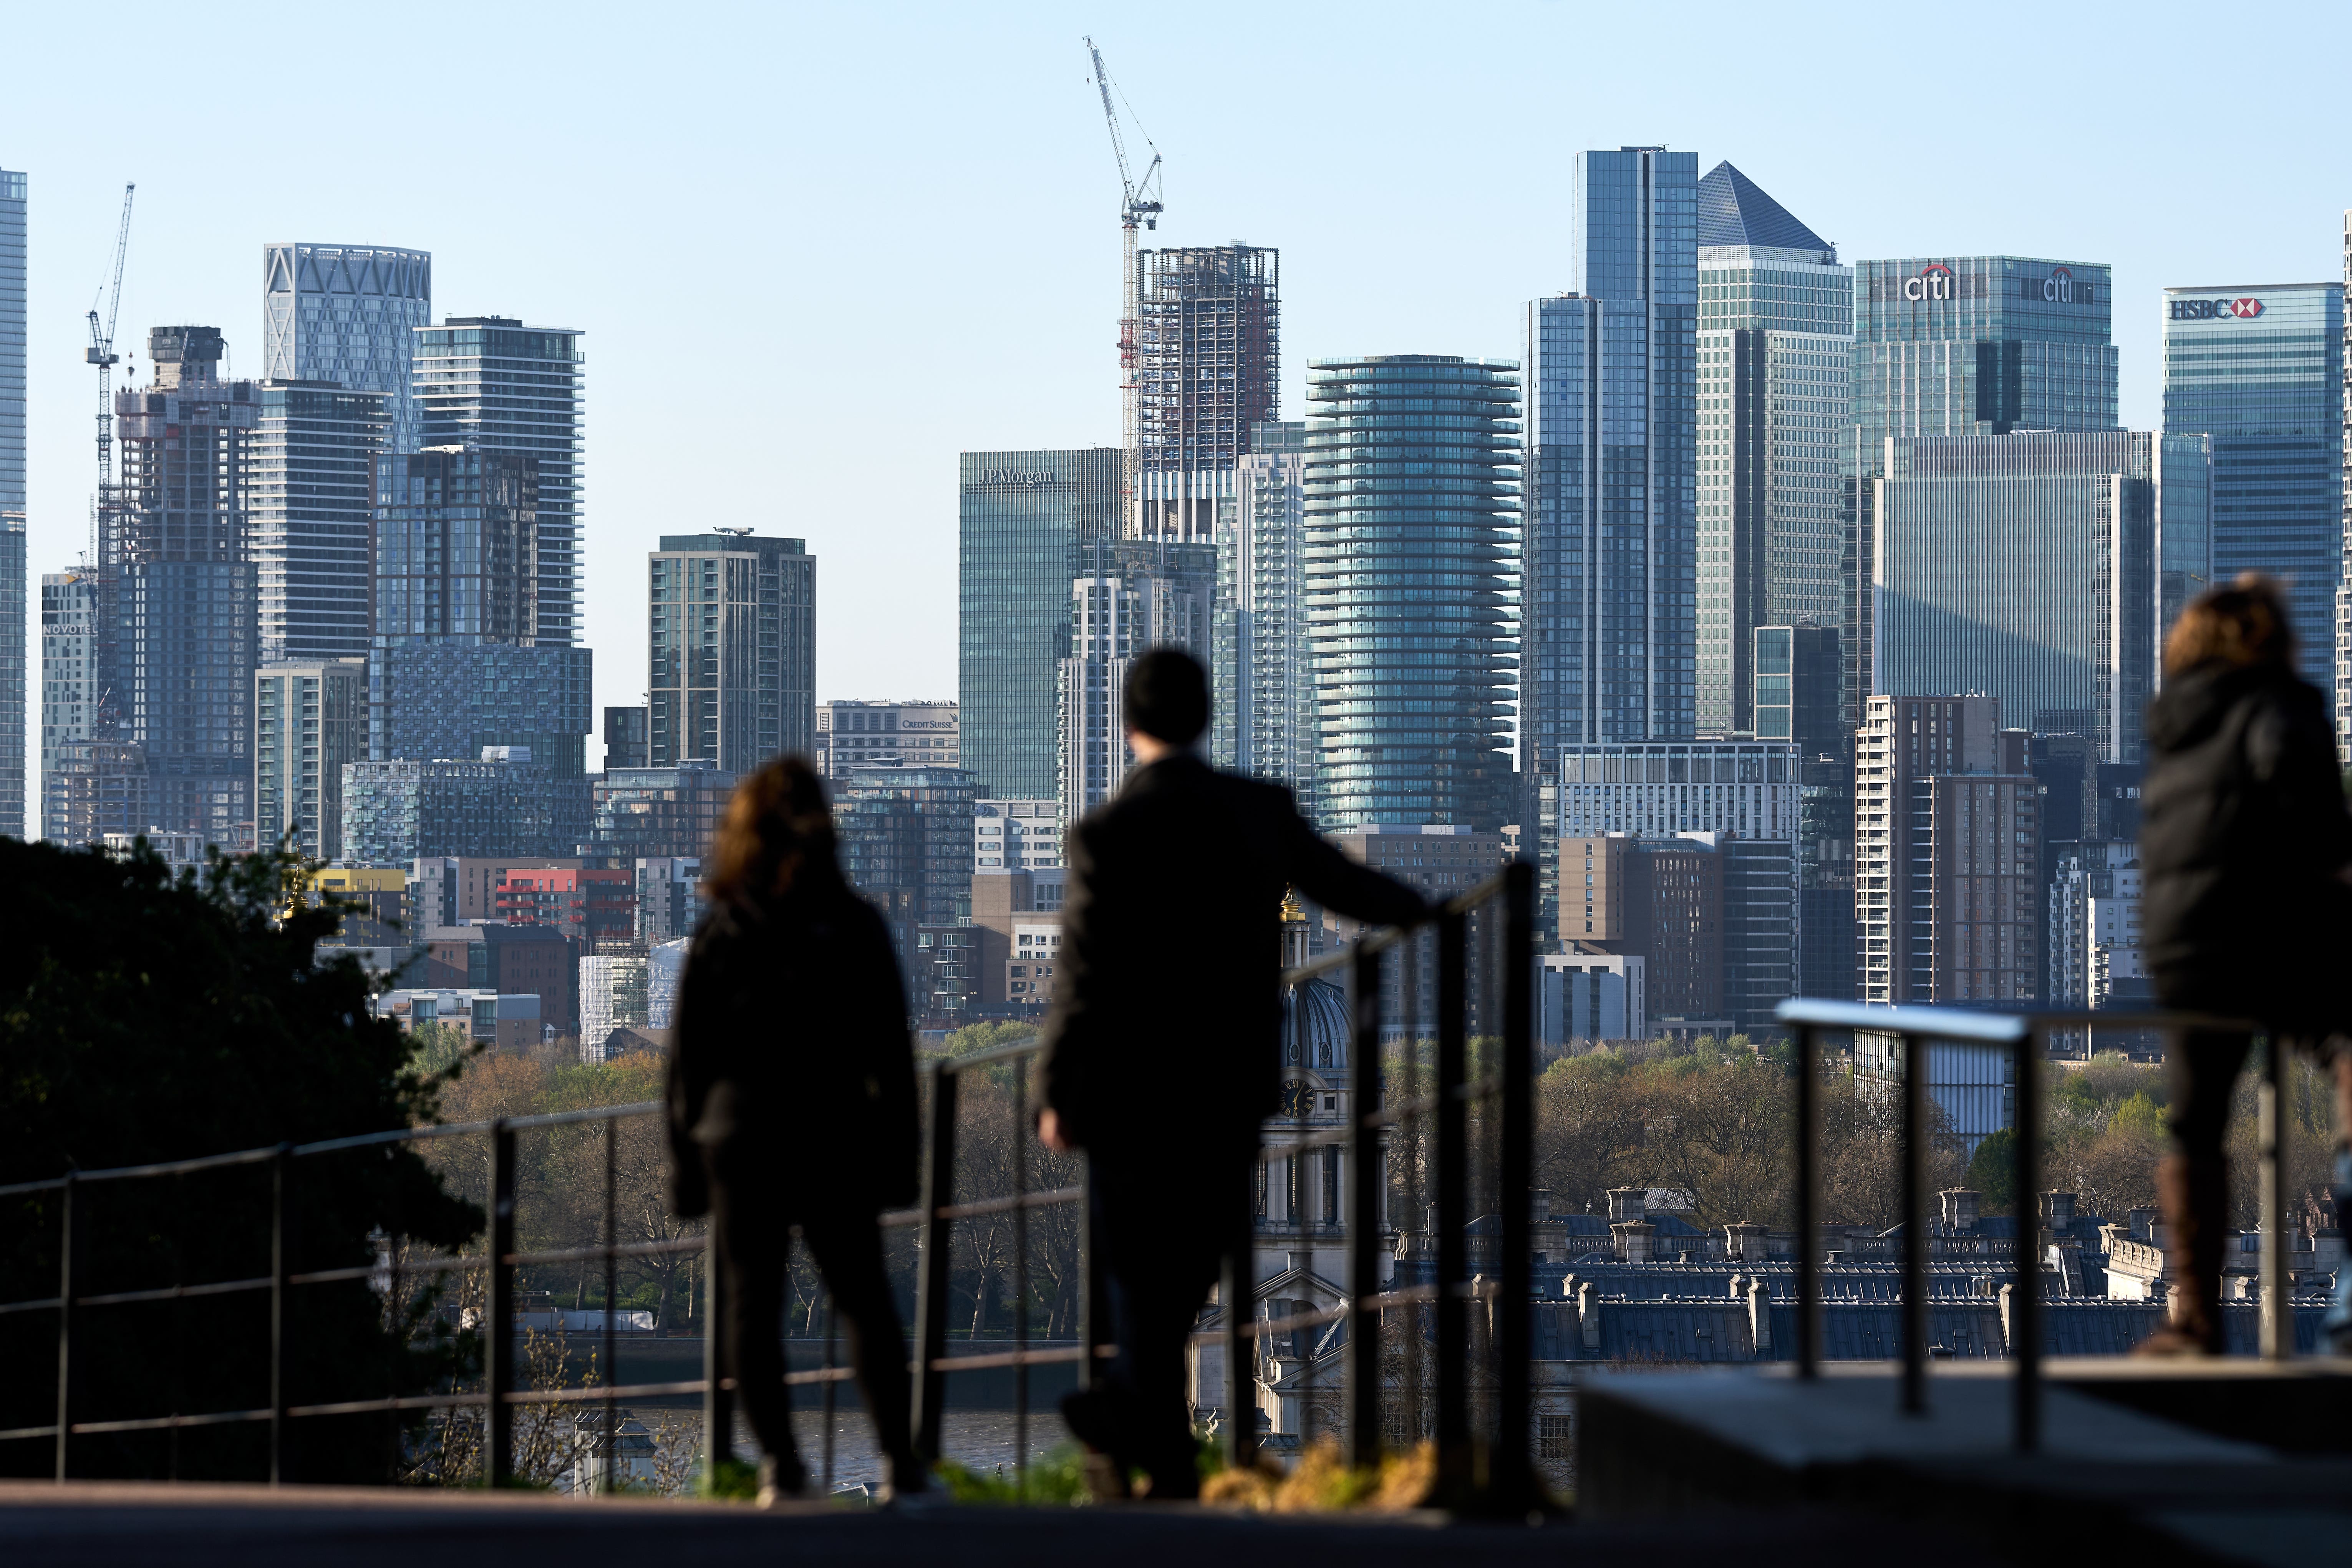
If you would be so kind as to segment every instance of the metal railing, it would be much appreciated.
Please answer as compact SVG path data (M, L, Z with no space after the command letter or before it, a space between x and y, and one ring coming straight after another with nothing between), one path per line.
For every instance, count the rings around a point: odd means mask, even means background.
M2260 1307L2261 1356L2286 1360L2294 1349L2284 1186L2285 1049L2257 1023L2189 1014L2074 1010L2004 1013L1927 1005L1890 1005L1793 999L1779 1005L1777 1017L1795 1032L1797 1077L1796 1304L1801 1378L1820 1376L1822 1352L1818 1129L1822 1033L1851 1031L1892 1036L1899 1045L1902 1135L1901 1364L1899 1400L1906 1414L1927 1410L1927 1334L1926 1174L1927 1124L1925 1046L1938 1041L2007 1048L2013 1097L2015 1221L2009 1342L2016 1365L2012 1392L2012 1444L2019 1452L2033 1453L2042 1444L2044 1346L2039 1214L2042 1109L2041 1079L2051 1034L2057 1030L2192 1029L2263 1037L2268 1042L2260 1092L2260 1178L2263 1219Z
M0 1304L0 1315L55 1311L58 1330L55 1420L0 1431L0 1442L52 1440L58 1482L71 1476L74 1437L266 1422L270 1484L289 1480L292 1423L308 1418L478 1407L484 1413L486 1480L496 1486L514 1479L514 1412L527 1405L603 1404L604 1487L613 1487L621 1401L702 1394L706 1473L732 1458L733 1379L723 1372L723 1259L704 1236L622 1245L616 1231L616 1130L623 1120L664 1114L660 1101L379 1132L0 1185L0 1196L59 1193L58 1281L55 1296ZM1351 1463L1372 1465L1381 1451L1379 1321L1388 1309L1425 1308L1433 1321L1436 1442L1444 1495L1460 1502L1474 1481L1468 1304L1484 1296L1492 1313L1496 1406L1480 1492L1511 1508L1535 1497L1529 1447L1532 1142L1534 889L1533 868L1517 862L1431 911L1439 952L1432 1092L1384 1105L1381 961L1414 933L1388 928L1284 974L1287 988L1344 972L1351 1022L1349 1121L1261 1152L1269 1163L1325 1144L1349 1150L1348 1300L1338 1309L1255 1319L1251 1258L1245 1242L1227 1252L1220 1292L1223 1322L1192 1337L1223 1346L1226 1458L1239 1467L1255 1460L1255 1347L1265 1335L1334 1322L1348 1323L1347 1447ZM949 1373L1015 1368L1017 1469L1028 1466L1029 1369L1074 1363L1083 1381L1110 1354L1091 1238L1080 1242L1084 1260L1076 1347L1031 1348L1028 1215L1042 1208L1087 1202L1087 1184L1027 1191L1030 1101L1025 1068L1043 1047L1034 1040L930 1064L926 1158L920 1206L881 1215L883 1227L919 1229L911 1362L917 1450L940 1458ZM480 1253L398 1260L327 1269L297 1269L292 1214L298 1161L362 1148L473 1136L489 1142L486 1249ZM295 1288L383 1280L395 1301L404 1276L486 1273L484 1386L478 1390L294 1403L288 1377L298 1345L289 1305ZM90 1313L102 1308L264 1292L269 1308L268 1403L249 1408L85 1420L77 1397ZM93 1293L83 1281L87 1195L95 1186L266 1163L272 1169L268 1275ZM702 1255L705 1373L698 1379L615 1384L618 1261L679 1252ZM516 1389L517 1270L567 1263L604 1265L603 1384ZM599 1121L605 1131L601 1246L539 1251L517 1249L518 1133ZM1013 1349L949 1356L952 1228L956 1223L1009 1212L1016 1227ZM1384 1140L1414 1117L1429 1119L1433 1174L1435 1277L1427 1286L1380 1289ZM1015 1072L1013 1191L956 1203L958 1098L962 1075L1011 1063ZM1468 1108L1499 1103L1498 1192L1498 1279L1475 1289L1467 1271ZM1484 928L1500 1028L1498 1071L1474 1082L1467 1075L1471 920L1492 906ZM784 1374L784 1384L824 1387L824 1481L832 1480L835 1387L855 1372L834 1364L830 1300L826 1301L824 1365Z

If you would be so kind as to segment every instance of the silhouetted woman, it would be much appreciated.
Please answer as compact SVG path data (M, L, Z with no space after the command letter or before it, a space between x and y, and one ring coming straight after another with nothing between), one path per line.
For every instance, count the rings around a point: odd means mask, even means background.
M915 1201L919 1142L912 1056L899 970L884 919L847 887L838 868L833 823L820 779L803 760L790 756L772 762L739 784L718 833L706 885L714 908L694 939L681 984L668 1088L669 1128L679 1214L711 1214L727 1300L724 1347L742 1405L762 1448L761 1501L799 1493L806 1481L792 1436L780 1336L789 1227L797 1223L847 1326L850 1351L896 1495L922 1490L925 1472L912 1452L907 1353L883 1262L877 1213Z
M2352 1135L2352 1058L2337 1037L2352 1021L2352 992L2343 965L2352 950L2352 825L2325 697L2295 674L2289 610L2274 584L2251 574L2201 595L2184 610L2165 642L2165 686L2149 709L2141 833L2143 952L2160 1000L2171 1007L2259 1021L2281 1036L2335 1054L2340 1135ZM2175 1278L2171 1324L2139 1347L2155 1353L2219 1353L2224 1346L2219 1289L2231 1229L2223 1144L2233 1087L2251 1044L2245 1035L2179 1031L2169 1044L2171 1151L2158 1173ZM2327 1326L2339 1349L2352 1349L2352 1271L2347 1271ZM2352 1159L2338 1146L2336 1183L2339 1211L2352 1197Z

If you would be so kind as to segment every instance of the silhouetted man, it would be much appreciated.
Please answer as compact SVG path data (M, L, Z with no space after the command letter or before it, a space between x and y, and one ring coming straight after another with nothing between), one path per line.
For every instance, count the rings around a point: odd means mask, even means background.
M1376 924L1414 921L1425 908L1417 892L1344 857L1299 816L1286 789L1211 770L1191 749L1208 724L1211 705L1203 669L1182 651L1159 648L1134 662L1124 689L1129 744L1138 762L1118 794L1071 828L1065 844L1069 872L1055 1002L1047 1023L1040 1135L1050 1147L1087 1151L1095 1184L1094 1227L1118 1353L1097 1384L1063 1403L1072 1431L1118 1469L1145 1468L1154 1500L1194 1497L1198 1485L1183 1389L1185 1341L1228 1247L1247 1248L1260 1122L1277 1110L1280 1070L1280 910L1286 886L1338 912Z

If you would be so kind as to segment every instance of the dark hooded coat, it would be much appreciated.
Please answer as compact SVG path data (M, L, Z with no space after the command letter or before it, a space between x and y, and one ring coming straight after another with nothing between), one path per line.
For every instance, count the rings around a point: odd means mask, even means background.
M832 1213L871 1213L912 1203L918 1193L919 1136L915 1078L903 984L887 925L881 915L835 876L767 903L719 905L697 931L680 984L667 1091L669 1135L678 1213L698 1215L708 1209L707 1172L757 1185L782 1222L796 1220L814 1204Z
M2324 698L2285 667L2207 664L2168 679L2147 715L2149 761L2141 802L2142 953L2167 1005L2317 1030L2352 1019L2352 889L2337 875L2352 859L2352 822Z

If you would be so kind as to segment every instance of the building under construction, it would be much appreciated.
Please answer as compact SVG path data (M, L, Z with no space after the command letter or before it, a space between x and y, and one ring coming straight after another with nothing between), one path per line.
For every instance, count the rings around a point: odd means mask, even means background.
M95 648L100 689L90 742L142 747L148 773L144 827L194 834L226 847L243 847L252 835L251 697L257 647L256 577L247 537L245 494L248 450L260 409L254 383L219 379L223 338L216 328L190 326L153 329L149 341L156 379L151 387L122 389L114 397L121 479L104 498L98 518Z
M1218 501L1232 500L1238 459L1251 449L1252 426L1279 418L1280 339L1278 250L1236 243L1227 247L1148 249L1139 255L1135 534L1144 539L1205 542L1213 538Z

